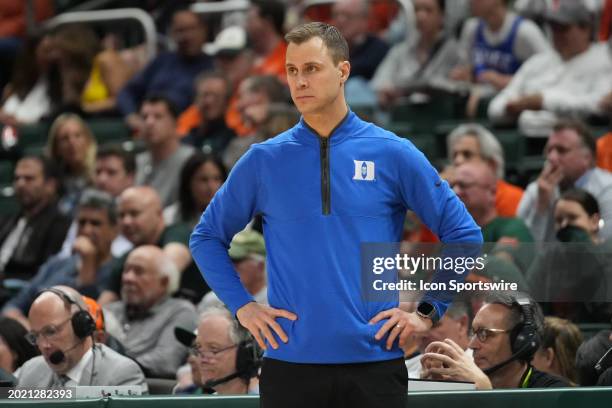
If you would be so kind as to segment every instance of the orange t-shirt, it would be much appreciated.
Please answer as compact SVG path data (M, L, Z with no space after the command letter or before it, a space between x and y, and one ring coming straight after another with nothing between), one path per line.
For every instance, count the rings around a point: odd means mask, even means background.
M524 190L519 187L506 182L502 180L498 180L497 185L497 189L495 201L495 204L498 216L505 217L515 217L519 204L524 192Z
M599 40L605 42L610 38L612 25L612 0L607 0L603 8L603 11L601 15L599 36Z
M287 45L284 41L279 41L278 46L261 61L257 65L253 67L251 74L254 75L276 75L280 81L285 84L287 83L286 76L285 60Z
M237 107L238 99L237 95L235 93L231 98L225 115L225 119L227 126L234 130L238 136L245 136L252 133L252 129L242 123L240 114ZM176 131L180 137L184 137L193 129L201 125L202 119L200 114L196 106L192 104L178 117Z
M612 133L608 133L597 140L597 167L607 170L612 172Z

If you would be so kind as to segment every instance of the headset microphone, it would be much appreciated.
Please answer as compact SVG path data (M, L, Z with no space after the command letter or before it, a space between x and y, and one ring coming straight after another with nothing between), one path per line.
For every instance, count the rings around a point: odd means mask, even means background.
M241 376L241 373L237 372L234 373L229 375L221 378L219 379L212 379L207 381L203 384L203 388L206 390L210 390L214 392L214 387L232 380Z
M76 344L64 351L60 350L58 350L50 354L48 359L52 364L57 365L61 363L65 360L66 356L66 353L74 349L78 346L83 343L84 340L80 340L80 341L76 343Z

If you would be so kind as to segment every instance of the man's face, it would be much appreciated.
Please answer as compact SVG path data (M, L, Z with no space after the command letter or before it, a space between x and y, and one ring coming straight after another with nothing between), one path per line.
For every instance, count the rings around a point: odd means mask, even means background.
M431 343L435 341L442 341L447 338L451 339L460 345L465 344L465 339L467 335L467 316L464 316L458 319L454 319L446 315L444 315L435 326L423 333L416 335L419 351L423 354L426 347Z
M555 23L550 25L552 36L553 45L555 49L564 60L569 59L585 50L588 46L590 42L590 29L576 24L557 24Z
M259 8L256 6L251 6L247 12L246 26L245 28L247 32L249 38L253 41L257 41L260 37L262 33L266 30L266 25L269 24L266 20L261 17L259 13Z
M470 7L472 16L482 18L488 15L494 7L498 5L502 0L470 0Z
M249 79L248 79L240 85L238 92L239 96L236 106L244 123L248 124L248 126L255 127L261 122L257 120L258 114L253 117L252 112L262 111L267 112L270 101L267 95L264 91L250 89Z
M209 78L199 82L196 91L195 103L203 118L207 120L216 120L224 117L227 106L227 89L226 82L220 78Z
M31 332L37 333L37 345L46 362L52 370L59 374L64 374L74 367L78 361L79 350L68 350L80 341L74 334L70 321L72 313L58 297L57 301L53 300L49 300L42 304L33 306L29 314L29 320L31 328ZM49 359L51 355L58 351L62 351L65 355L65 359L57 365L52 364Z
M327 48L320 37L314 37L301 44L290 43L287 48L286 61L287 78L292 98L298 110L303 114L322 114L342 95L342 85L348 76L350 65L345 61L335 65Z
M125 263L122 275L122 281L121 296L126 305L147 309L153 305L166 294L167 279L159 274L155 260L145 251L140 251L137 249L130 253Z
M202 383L212 380L219 379L229 375L236 371L236 365L237 347L231 340L229 335L230 327L230 322L225 318L221 316L208 316L201 321L198 327L198 334L196 340L196 347L200 350L199 361Z
M451 148L451 155L454 166L458 166L462 164L476 160L481 159L480 146L476 137L470 135L466 135L459 138Z
M261 279L261 275L263 274L263 262L262 262L248 256L247 258L233 262L235 268L238 273L240 279L244 286L248 290L258 283Z
M42 164L38 160L30 159L25 159L18 162L14 173L14 178L13 185L17 199L23 208L27 210L35 207L43 201L48 200L53 191L53 181L45 181L44 177Z
M153 146L161 144L166 142L170 139L176 137L175 132L176 122L165 103L159 102L154 102L152 103L144 103L141 109L141 116L144 122L144 128L143 139L148 145Z
M157 239L156 235L159 229L159 226L162 221L162 216L157 207L147 204L150 204L133 193L122 197L119 203L119 221L121 233L131 242L136 246L148 244L155 244Z
M494 204L495 196L495 192L492 186L488 185L482 174L478 174L477 169L471 165L467 164L459 167L455 170L453 184L453 189L457 195L465 205L468 210L473 214L481 210L486 209Z
M549 163L555 168L560 168L563 174L563 178L562 183L573 183L585 173L591 166L592 159L588 149L584 147L577 133L571 129L564 129L552 133L549 138L545 148L545 156Z
M56 151L61 160L67 164L71 168L80 168L84 165L86 158L88 149L91 142L81 124L74 120L68 120L59 128L56 136L55 143Z
M177 46L177 52L182 55L189 57L197 56L202 53L202 47L206 40L206 33L203 24L199 21L199 17L194 13L187 11L177 12L173 17L171 28L171 36Z
M98 158L95 165L95 174L94 183L97 189L99 189L108 193L115 197L119 196L124 190L133 184L133 175L127 173L121 159L116 156L107 156Z
M117 229L115 225L111 224L106 210L84 207L80 207L77 216L77 222L78 228L77 235L87 237L96 248L98 253L109 253L111 245L117 234Z
M436 33L443 28L444 22L444 15L438 4L438 0L415 0L414 3L417 30L422 34L431 34Z
M510 358L512 354L509 332L495 333L489 332L486 341L481 341L475 336L471 337L468 348L473 349L473 355L475 364L482 370L492 367ZM488 329L495 329L508 330L512 328L508 327L508 318L510 313L510 309L503 305L495 304L484 304L478 312L475 317L472 324L472 331L475 332L479 329L483 328Z
M354 42L358 37L367 33L368 27L368 17L367 10L365 10L362 0L342 0L335 3L332 9L332 22L338 29L347 41L350 44Z
M231 84L238 84L248 77L253 65L252 53L251 53L244 50L236 55L228 55L218 54L214 59L215 66L217 70L224 73Z

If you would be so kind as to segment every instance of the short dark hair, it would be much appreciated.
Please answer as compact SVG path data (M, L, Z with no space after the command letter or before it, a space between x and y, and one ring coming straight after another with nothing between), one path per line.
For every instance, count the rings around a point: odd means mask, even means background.
M112 143L100 146L97 151L96 159L100 159L110 157L115 157L119 158L123 165L124 169L127 174L134 174L136 168L135 157L131 152L127 151L119 144Z
M589 216L596 214L601 214L599 205L597 199L593 195L586 191L582 189L578 188L573 188L564 192L558 200L563 200L572 201L577 203L581 205L581 206Z
M596 142L589 127L582 121L578 119L568 118L564 118L557 121L553 127L553 132L559 132L563 130L568 129L575 131L579 137L584 147L588 149L594 158L596 157L597 153Z
M19 159L19 161L28 160L33 160L39 162L42 168L43 176L46 181L52 179L58 181L61 179L61 173L59 168L54 161L45 156L41 155L25 155Z
M161 103L165 105L168 111L174 119L177 119L179 114L178 109L175 103L169 98L165 95L161 94L148 94L142 101L141 106L140 104L141 109L146 104L156 104Z
M437 0L437 4L438 4L440 11L441 9L442 14L444 14L446 10L446 0Z
M118 217L116 201L114 199L111 195L103 191L91 188L83 191L80 197L78 207L81 208L87 208L106 211L110 225L111 224L116 226Z
M282 36L284 31L284 24L286 12L286 6L282 2L275 0L251 0L250 2L251 6L256 8L260 17L271 22L277 34Z
M289 43L293 43L299 45L315 37L320 37L329 51L333 61L336 64L340 62L349 60L349 48L346 40L335 26L326 23L318 22L313 22L300 25L296 27L285 36L285 40Z
M491 291L485 298L485 303L490 304L498 304L503 305L511 309L511 313L508 319L509 329L511 329L524 322L523 311L517 300L521 298L527 298L529 301L529 307L531 310L534 323L539 334L541 335L543 327L543 315L539 306L531 297L524 293L519 292L495 291Z

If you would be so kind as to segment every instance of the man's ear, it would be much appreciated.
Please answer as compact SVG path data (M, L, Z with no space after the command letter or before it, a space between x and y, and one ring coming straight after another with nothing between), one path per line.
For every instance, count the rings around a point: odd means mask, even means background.
M348 61L341 61L338 66L339 71L340 73L340 77L343 83L347 81L350 74L350 62Z

